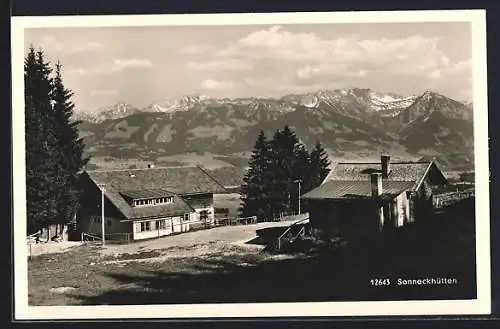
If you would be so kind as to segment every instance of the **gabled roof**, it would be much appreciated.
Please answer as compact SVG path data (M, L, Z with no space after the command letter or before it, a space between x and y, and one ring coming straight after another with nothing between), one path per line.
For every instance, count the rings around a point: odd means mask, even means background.
M332 169L319 187L302 196L307 199L335 199L360 198L371 197L371 188L370 177L372 173L381 173L381 162L349 162L347 163L337 163ZM436 182L446 183L446 179L434 162L430 161L420 161L418 162L391 162L389 176L383 179L383 193L380 198L389 198L394 197L406 190L417 190L428 174Z
M370 174L376 172L381 172L381 166L380 162L372 162L358 163L353 162L349 163L337 163L330 172L325 181L336 180L370 180ZM391 171L387 179L395 181L412 181L417 182L422 178L428 169L432 162L428 161L423 162L391 162L390 165Z
M154 167L156 168L117 170L104 170L86 171L90 178L97 184L106 184L106 188L116 191L152 190L159 189L163 189L176 194L183 195L181 194L213 193L223 192L224 188L200 167Z
M229 167L224 167L208 170L207 171L212 177L225 187L237 187L241 186L244 182L243 180L247 170L245 167L233 167L227 166Z
M87 177L97 186L101 184L105 184L105 195L116 208L128 219L136 219L148 217L152 217L180 215L194 210L182 199L182 195L198 194L203 193L221 193L226 190L200 167L159 167L157 168L121 170L106 170L86 171ZM128 195L131 199L140 198L153 198L174 195L174 202L155 206L133 207L124 199L123 195Z
M371 182L367 180L360 180L356 181L352 180L343 181L333 180L324 183L317 188L303 195L302 198L307 199L344 199L367 198L371 197ZM407 190L411 190L415 183L415 181L393 181L384 179L382 183L382 188L383 192L379 197L382 199L391 199L397 196Z

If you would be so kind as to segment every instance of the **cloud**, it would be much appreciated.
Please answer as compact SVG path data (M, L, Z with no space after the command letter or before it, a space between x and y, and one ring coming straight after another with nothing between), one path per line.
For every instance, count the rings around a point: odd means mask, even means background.
M111 89L107 90L91 90L89 94L91 98L101 97L105 97L114 96L118 94L118 91L114 89Z
M234 41L219 49L211 49L202 45L197 47L195 51L204 52L204 62L188 62L187 67L196 71L212 70L224 73L224 79L233 81L232 88L242 90L249 87L248 81L237 76L226 75L231 71L248 71L248 77L260 82L251 87L276 91L285 88L292 90L312 90L317 86L363 86L377 89L382 82L385 89L391 89L390 85L407 83L413 86L443 86L444 90L450 81L464 79L471 74L470 61L455 63L451 61L449 56L440 49L440 38L417 35L376 39L351 35L346 37L326 38L315 33L291 32L280 26L274 26L250 33ZM208 79L205 87L213 87L217 85L214 80Z
M216 60L201 62L190 62L186 65L189 69L201 71L204 70L222 70L241 71L250 70L254 68L253 63L248 61L236 59L230 59L223 60Z
M84 77L82 76L86 76L107 75L117 73L123 71L124 68L119 66L113 65L102 65L104 66L100 66L91 68L83 68L81 67L69 70L65 74L68 75L75 76L73 75Z
M209 45L190 45L183 47L177 51L179 52L177 53L184 54L190 54L188 55L200 54L208 52L214 49L213 48L213 47Z
M470 59L468 60L458 62L451 66L450 66L448 70L450 74L464 74L462 73L471 74L472 72L472 63Z
M441 71L438 69L436 69L432 71L428 76L432 79L437 79L441 78Z
M136 68L151 67L155 66L155 64L149 60L145 59L116 59L115 58L114 63L117 67L126 68Z
M111 64L105 65L89 68L77 68L67 71L66 74L70 75L85 76L104 75L108 75L117 73L122 72L127 69L149 68L155 66L154 63L146 59L115 59Z
M206 79L201 83L201 87L205 89L214 90L228 90L232 89L237 85L232 81L218 81L211 79Z
M105 47L100 43L93 41L84 42L80 41L75 41L63 42L59 40L53 36L43 36L36 45L34 43L35 48L39 46L51 53L67 55L72 55L84 53L99 50Z

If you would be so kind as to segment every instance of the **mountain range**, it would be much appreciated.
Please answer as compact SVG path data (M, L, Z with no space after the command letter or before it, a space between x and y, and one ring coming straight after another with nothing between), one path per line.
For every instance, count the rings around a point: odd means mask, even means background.
M140 109L128 104L120 103L92 112L76 112L74 118L81 121L79 128L91 155L154 160L159 157L192 152L202 153L207 152L227 156L251 151L259 130L264 130L269 137L277 130L289 124L307 146L312 146L317 140L321 141L334 157L343 158L355 155L359 157L369 153L386 152L414 157L451 155L462 154L461 159L466 159L456 166L471 166L473 151L473 112L471 104L455 100L433 91L427 91L420 95L401 96L396 94L379 92L369 89L352 88L286 95L280 98L211 98L200 95L187 95L175 101L166 100L158 101Z

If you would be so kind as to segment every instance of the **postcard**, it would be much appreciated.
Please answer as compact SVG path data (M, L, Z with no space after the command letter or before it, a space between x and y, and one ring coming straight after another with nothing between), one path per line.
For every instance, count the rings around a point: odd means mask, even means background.
M12 79L15 318L19 320L144 319L354 316L485 315L491 313L490 240L486 33L485 10L434 10L426 11L82 16L12 17Z

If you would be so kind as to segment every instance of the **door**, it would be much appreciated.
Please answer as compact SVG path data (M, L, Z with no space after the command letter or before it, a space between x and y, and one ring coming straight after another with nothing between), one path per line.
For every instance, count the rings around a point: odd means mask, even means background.
M180 218L181 217L175 217L172 219L173 231L177 233L182 232L182 224Z
M173 232L172 225L172 220L170 219L165 219L165 231L166 233L164 234L171 234Z

